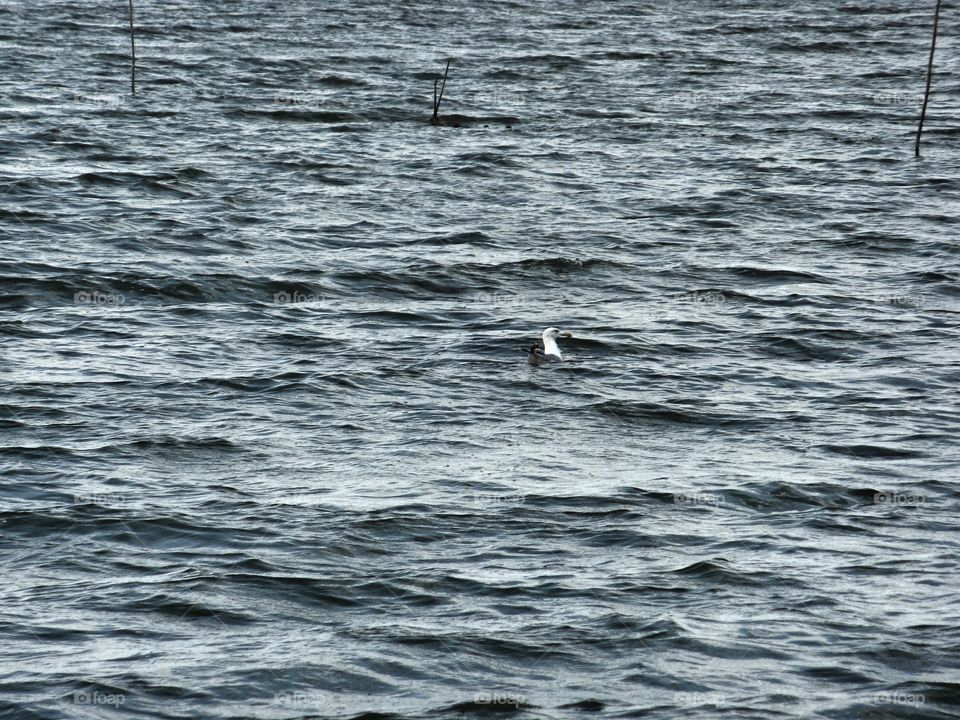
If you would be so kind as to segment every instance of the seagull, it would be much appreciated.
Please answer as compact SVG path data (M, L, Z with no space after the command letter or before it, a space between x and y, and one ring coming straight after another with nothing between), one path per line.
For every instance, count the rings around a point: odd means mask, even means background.
M561 331L554 327L549 327L543 331L542 340L536 343L528 350L528 362L533 365L539 365L543 363L562 361L562 355L557 345L556 339L559 337L572 338L572 333L565 331Z

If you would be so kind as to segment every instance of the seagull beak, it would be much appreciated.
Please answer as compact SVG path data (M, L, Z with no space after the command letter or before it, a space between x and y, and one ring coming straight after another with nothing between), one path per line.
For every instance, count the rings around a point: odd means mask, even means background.
M563 331L559 333L559 337L569 338L573 337L572 333L568 331Z

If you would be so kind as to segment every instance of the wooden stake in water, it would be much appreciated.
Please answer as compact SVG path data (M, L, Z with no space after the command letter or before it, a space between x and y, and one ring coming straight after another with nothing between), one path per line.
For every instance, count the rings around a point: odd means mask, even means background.
M435 80L434 91L434 107L433 116L431 120L431 124L436 125L442 124L438 114L440 105L445 87L451 61L448 59L445 72L441 86L439 96L437 96L436 89L437 84Z
M129 0L129 23L130 39L131 61L131 94L135 96L135 70L136 62L134 36L133 0Z
M941 0L936 0L932 39L928 64L925 94L917 134L915 148L915 157L920 157L920 146L921 136L928 104L931 87L933 64L938 28L938 24L941 4Z

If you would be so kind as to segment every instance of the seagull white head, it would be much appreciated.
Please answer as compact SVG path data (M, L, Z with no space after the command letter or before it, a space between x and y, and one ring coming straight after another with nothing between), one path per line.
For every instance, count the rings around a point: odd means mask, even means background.
M542 336L542 347L535 346L531 350L528 356L528 360L533 364L540 364L544 362L553 362L562 361L562 355L557 344L557 338L560 337L572 338L572 333L565 331L561 331L554 327L549 327L544 330Z
M554 327L548 327L543 332L542 337L544 341L550 340L556 342L557 337L572 338L572 333L568 331L561 331Z

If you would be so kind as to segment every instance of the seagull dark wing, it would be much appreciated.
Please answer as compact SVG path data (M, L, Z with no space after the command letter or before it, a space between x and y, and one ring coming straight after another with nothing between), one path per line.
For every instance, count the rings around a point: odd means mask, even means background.
M544 351L542 342L535 342L528 351L528 361L532 364L536 365L544 361L547 357Z

